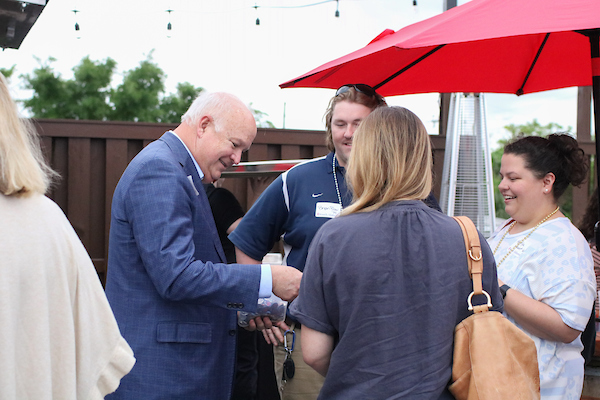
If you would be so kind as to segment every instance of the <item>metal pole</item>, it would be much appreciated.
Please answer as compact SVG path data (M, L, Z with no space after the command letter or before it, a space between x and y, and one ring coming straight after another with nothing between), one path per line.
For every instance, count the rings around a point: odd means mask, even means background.
M594 127L595 139L596 155L594 159L598 187L600 187L600 142L599 138L600 130L600 31L595 30L589 33L589 36L591 52L592 74L593 83L592 87L594 116ZM600 230L596 228L596 244L600 246ZM600 221L600 195L599 198L599 215L598 217Z
M445 11L449 9L457 6L457 0L444 0L444 11Z
M451 93L440 93L440 108L439 125L438 127L440 136L445 136L447 131L448 121L448 115L450 106L451 98ZM446 11L452 8L457 6L457 0L444 0L443 6L443 10Z
M284 102L283 107L283 129L285 129L286 112L286 102Z

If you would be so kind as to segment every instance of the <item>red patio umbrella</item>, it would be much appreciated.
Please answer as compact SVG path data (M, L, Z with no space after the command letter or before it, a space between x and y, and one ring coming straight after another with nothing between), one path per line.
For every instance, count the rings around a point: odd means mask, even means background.
M368 83L384 96L434 92L481 92L522 94L574 86L593 86L595 125L596 135L600 130L600 0L473 0L433 17L408 26L397 31L386 30L361 49L327 63L297 78L281 84L281 88L294 87L314 87L335 88L348 83ZM596 139L596 154L600 154L600 142ZM600 180L600 163L596 162L597 175Z
M280 87L317 87L336 88L344 84L361 82L374 86L383 96L433 92L485 92L521 94L573 86L592 85L592 63L589 34L597 38L600 25L600 0L474 0L433 17L411 25L397 31L386 30L363 48L325 64L297 78L281 84ZM600 63L596 63L596 70L600 69ZM593 47L598 51L597 43Z

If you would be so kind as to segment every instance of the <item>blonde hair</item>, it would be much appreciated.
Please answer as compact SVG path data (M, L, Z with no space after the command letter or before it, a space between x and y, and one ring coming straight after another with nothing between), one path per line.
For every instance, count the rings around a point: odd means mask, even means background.
M30 121L19 118L17 107L11 96L5 77L0 72L0 192L8 196L25 196L35 193L45 194L54 179L59 175L50 168L43 157L36 129Z
M432 157L430 139L422 122L413 112L401 107L379 107L363 120L354 135L352 148L346 176L354 195L352 204L343 211L343 215L359 212L373 211L392 201L422 199L428 197L432 187Z
M333 115L336 105L341 102L345 101L347 102L360 104L372 110L378 107L387 106L385 99L376 92L374 96L370 96L357 90L353 86L346 91L331 98L324 116L326 128L326 146L330 152L336 150L333 142L332 123Z

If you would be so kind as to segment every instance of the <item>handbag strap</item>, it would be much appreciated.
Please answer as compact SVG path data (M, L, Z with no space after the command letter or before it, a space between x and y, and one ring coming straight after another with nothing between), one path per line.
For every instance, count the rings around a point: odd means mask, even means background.
M474 313L484 312L489 310L492 306L491 299L488 293L484 291L482 285L483 261L480 241L478 232L474 224L470 218L465 216L453 217L458 223L461 228L463 235L467 257L469 274L472 280L473 286L473 291L469 296L467 300L469 310L474 310ZM487 299L487 304L473 306L471 302L473 295L485 295Z

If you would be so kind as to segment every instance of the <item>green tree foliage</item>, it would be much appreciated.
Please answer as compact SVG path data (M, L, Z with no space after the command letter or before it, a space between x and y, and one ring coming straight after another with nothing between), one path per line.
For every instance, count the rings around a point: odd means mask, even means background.
M108 102L110 95L110 91L108 88L111 82L116 63L113 59L108 58L103 62L95 62L86 57L74 69L74 79L66 81L65 84L67 91L74 101L72 105L72 115L70 118L78 119L97 120L102 120L111 112L111 108Z
M252 110L257 126L257 127L268 128L275 128L274 124L271 121L267 120L268 114L264 112L257 110L252 107L252 103L250 103L250 107Z
M164 97L159 107L159 113L158 118L161 122L170 123L176 123L180 122L182 116L187 110L193 101L204 89L200 87L197 88L187 82L177 84L177 92Z
M142 61L139 67L133 69L125 73L123 81L112 93L111 98L113 105L112 120L125 121L136 121L159 122L160 106L159 96L164 90L164 84L165 74L151 59L150 55L147 60Z
M501 160L503 153L504 146L510 141L520 136L541 136L545 137L553 133L570 131L571 127L564 129L561 125L554 123L550 123L546 125L541 125L535 118L533 121L520 125L511 124L503 127L508 131L510 135L508 139L502 139L498 141L499 148L495 150L491 153L494 187L494 192L496 215L499 218L509 218L504 209L504 201L503 197L500 193L498 186L501 180L500 174ZM566 216L570 217L572 212L572 189L570 186L561 198L561 210Z
M547 136L553 133L560 132L565 132L565 130L561 125L554 123L550 123L546 125L541 125L535 118L533 121L525 124L519 125L510 124L503 127L511 134L510 139L498 141L504 146L508 141L513 139L519 136ZM570 131L572 127L568 127L566 131Z
M0 68L0 73L8 80L10 80L10 78L13 74L15 70L16 66L17 65L13 65L10 69Z
M137 67L124 73L122 83L113 88L112 83L117 63L109 57L103 62L93 61L87 56L73 69L74 74L73 79L64 79L52 68L55 58L50 58L45 62L37 61L41 65L30 74L21 75L25 88L33 91L33 97L23 101L24 107L36 118L77 119L177 123L193 101L204 89L186 82L177 84L176 93L165 94L165 73L152 59L152 53ZM266 120L267 114L257 110L253 110L258 126L274 127L272 123ZM14 66L10 69L0 69L7 78L14 72Z
M26 74L21 77L25 80L24 88L34 90L33 97L27 100L23 101L25 108L32 112L33 116L39 118L76 118L73 107L76 102L70 95L67 83L60 75L55 72L51 65L52 62L57 61L53 58L49 58L45 63L40 63L40 67L34 70L32 75Z

